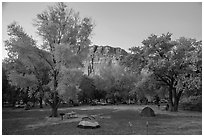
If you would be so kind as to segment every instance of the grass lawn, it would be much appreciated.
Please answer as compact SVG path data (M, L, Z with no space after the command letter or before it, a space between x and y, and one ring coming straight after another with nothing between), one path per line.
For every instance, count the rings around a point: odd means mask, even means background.
M146 124L147 120L149 124L148 129L148 134L155 135L192 135L202 135L202 113L200 112L178 111L180 112L169 112L158 110L158 108L154 106L149 106L155 111L156 117L140 117L140 111L146 106L128 105L119 105L117 106L85 106L66 108L60 108L58 112L67 112L74 111L78 114L85 115L96 115L96 120L100 123L101 127L97 129L85 129L77 128L79 121L75 121L69 122L64 121L60 122L60 117L57 123L51 123L45 124L49 118L48 117L50 113L50 109L45 108L43 109L32 109L27 111L22 109L15 109L3 108L2 113L2 135L8 134L21 135L25 134L30 135L79 135L125 135L132 134L143 135L147 134L147 129ZM130 127L129 121L133 125ZM30 125L34 125L33 127L29 127ZM36 125L42 125L40 126L34 126Z

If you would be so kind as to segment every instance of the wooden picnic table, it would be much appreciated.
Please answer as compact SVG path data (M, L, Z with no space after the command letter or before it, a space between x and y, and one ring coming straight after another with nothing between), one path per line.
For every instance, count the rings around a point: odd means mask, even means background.
M67 113L65 114L67 118L73 118L77 117L76 112L69 112L71 113Z

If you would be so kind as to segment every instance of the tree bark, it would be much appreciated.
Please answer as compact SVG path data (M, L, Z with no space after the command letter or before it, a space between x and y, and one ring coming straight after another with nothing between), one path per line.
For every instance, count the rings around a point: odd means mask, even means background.
M34 96L31 98L33 98L32 102L33 101L32 107L36 107L35 106L36 101L35 94L34 92L32 96Z
M58 110L57 112L58 108L56 106L54 107L53 105L52 110L51 118L52 117L57 117L58 115Z
M178 110L179 102L182 92L183 91L179 91L177 95L176 88L172 87L170 87L169 90L169 105L170 111L175 112L179 111Z
M51 109L51 113L50 117L57 117L58 115L58 108L60 104L60 100L57 101L57 104L53 104L56 102L54 102L54 98L53 97L52 101L50 101L47 99L45 100L47 104L48 103L50 105Z
M27 107L28 103L28 93L29 87L27 87L26 91L23 98L23 103L26 104Z
M58 115L57 109L58 111L57 102L57 92L55 90L53 103L52 111L52 115L53 117L57 117Z
M169 110L172 111L173 111L173 106L172 93L172 87L169 87Z
M58 95L57 88L58 84L57 79L57 74L58 74L57 70L54 70L54 94L53 92L52 102L49 101L48 103L51 105L52 111L51 117L57 117L58 115L58 108L60 104L61 100Z
M40 106L40 108L43 108L42 102L42 98L41 96L39 100Z

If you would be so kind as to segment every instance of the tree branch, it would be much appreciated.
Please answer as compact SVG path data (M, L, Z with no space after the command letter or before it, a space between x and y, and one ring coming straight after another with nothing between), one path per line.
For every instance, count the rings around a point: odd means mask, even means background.
M168 86L172 86L168 80L157 74L154 75L158 78L159 78L159 81L161 81L167 84Z
M180 90L177 95L177 99L179 100L183 91L181 90Z
M58 108L62 100L62 99L59 98L59 100L56 106Z
M37 70L37 69L34 64L32 64L35 72L33 72L37 74L37 76L40 75ZM27 56L30 61L31 63L32 61L32 59L28 56Z
M54 104L47 99L45 99L45 103L46 101L52 108L53 105Z
M48 63L46 64L49 64L53 71L54 69L51 63L39 53L38 55Z

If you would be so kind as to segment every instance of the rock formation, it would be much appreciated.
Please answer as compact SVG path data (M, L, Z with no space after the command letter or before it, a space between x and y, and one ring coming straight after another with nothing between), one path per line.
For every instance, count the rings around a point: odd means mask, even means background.
M104 64L110 65L111 64L119 64L120 62L128 53L124 50L120 48L116 48L108 46L102 46L92 45L94 46L90 46L89 51L88 57L84 63L85 67L85 71L84 69L85 74L90 75L98 74L99 72L99 68Z

